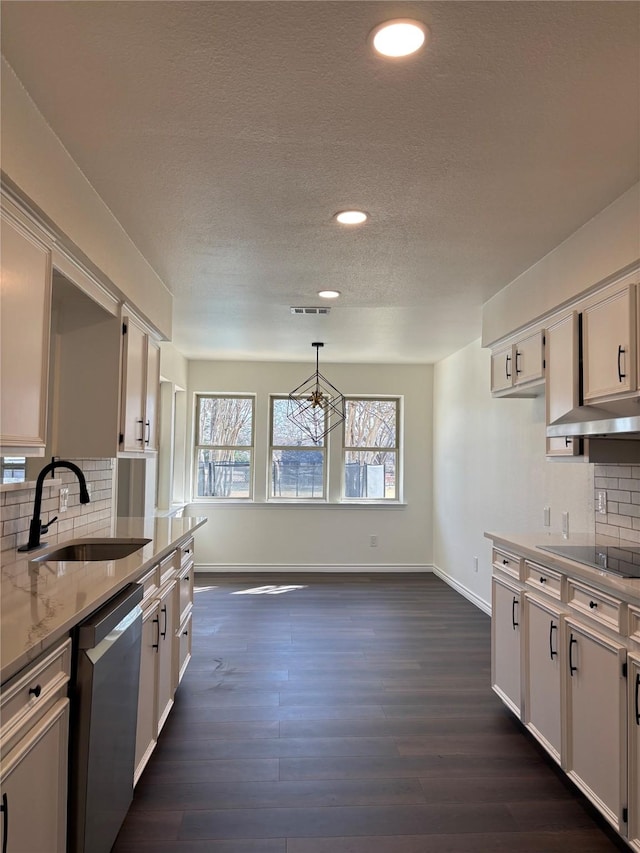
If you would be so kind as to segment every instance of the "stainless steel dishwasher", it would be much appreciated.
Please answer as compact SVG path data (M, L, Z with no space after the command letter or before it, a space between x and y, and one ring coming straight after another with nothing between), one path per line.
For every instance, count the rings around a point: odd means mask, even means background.
M142 611L140 605L144 590L136 584L130 584L78 626L75 632L75 674L72 690L71 749L70 755L69 850L73 853L109 853L132 801L142 626Z

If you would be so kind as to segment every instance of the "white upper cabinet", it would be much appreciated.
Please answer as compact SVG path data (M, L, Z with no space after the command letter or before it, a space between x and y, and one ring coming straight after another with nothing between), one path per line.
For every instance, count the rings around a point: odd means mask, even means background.
M636 286L628 285L583 310L583 397L585 403L609 399L614 396L635 391L636 387Z
M573 311L548 327L546 333L546 425L555 424L579 406L579 314ZM547 438L547 456L574 456L580 453L580 441L571 437Z
M3 208L1 215L1 227L0 344L0 451L10 454L43 456L46 443L48 371L51 301L51 252L19 219Z
M123 317L123 359L121 429L121 450L125 452L157 451L159 384L159 347L139 323L129 315Z
M500 347L492 352L491 363L491 392L500 396L535 396L544 379L545 369L545 358L544 354L545 338L542 329L517 340L515 343Z

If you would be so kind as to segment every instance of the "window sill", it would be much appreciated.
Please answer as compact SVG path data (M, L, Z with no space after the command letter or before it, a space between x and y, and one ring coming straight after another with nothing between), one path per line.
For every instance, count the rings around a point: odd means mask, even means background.
M236 508L240 507L256 509L261 508L307 508L312 507L326 509L339 509L350 508L361 509L366 508L391 510L398 509L403 509L409 505L405 502L395 501L391 502L373 501L361 501L351 500L347 501L289 500L247 501L238 501L218 499L209 501L200 499L193 499L188 506L202 508L215 506Z

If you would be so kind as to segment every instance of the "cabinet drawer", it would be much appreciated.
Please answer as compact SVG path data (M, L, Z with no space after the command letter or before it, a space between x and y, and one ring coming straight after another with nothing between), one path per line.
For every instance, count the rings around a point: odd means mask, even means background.
M560 601L562 597L562 576L559 574L547 568L525 560L525 581L527 585Z
M628 606L629 630L629 637L640 644L640 609L633 606Z
M194 565L192 560L186 563L181 569L178 577L179 583L179 617L178 621L182 622L189 608L193 601L194 573Z
M12 748L24 725L32 725L42 715L53 698L61 692L66 695L66 686L70 678L71 640L67 639L64 643L43 656L17 675L2 688L2 696L0 700L0 716L1 720L0 741L3 755Z
M618 632L622 630L622 620L623 606L620 601L609 596L586 585L578 583L569 578L567 582L568 592L568 603L572 608L589 617L600 624Z
M172 578L176 570L179 566L178 559L178 551L174 551L162 560L159 565L159 585L161 586L168 580Z
M192 635L192 611L189 610L187 617L181 624L176 635L178 673L177 674L177 683L179 684L185 672L191 657Z
M153 598L159 587L159 567L156 565L145 573L138 581L137 584L143 587L143 597L141 606L144 608L145 602L146 602Z
M188 541L182 544L178 549L180 554L180 565L184 566L187 561L193 559L194 547L194 540L192 536Z
M521 580L522 562L522 558L516 556L500 549L493 549L493 566L501 571L510 575L516 579Z

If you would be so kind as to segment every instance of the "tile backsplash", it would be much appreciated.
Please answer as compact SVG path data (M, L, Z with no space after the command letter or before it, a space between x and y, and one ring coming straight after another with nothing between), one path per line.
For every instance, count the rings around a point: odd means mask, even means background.
M640 465L626 465L596 464L594 474L595 533L635 542L640 542ZM606 492L606 514L598 513L598 494L601 490Z
M67 469L59 468L54 471L55 485L47 485L51 480L48 476L43 489L41 519L46 524L48 519L58 515L58 520L51 528L52 533L73 532L83 536L83 529L100 521L109 522L115 512L114 490L115 472L115 459L73 459L85 475L91 499L89 504L83 505L79 503L79 483L74 474ZM35 490L33 483L26 488L12 487L8 490L0 492L0 518L1 532L0 551L13 550L27 541L30 521L33 513ZM59 492L62 487L69 487L68 508L64 513L59 513Z

